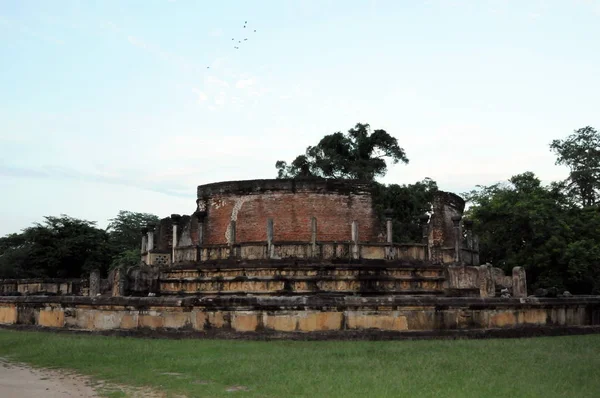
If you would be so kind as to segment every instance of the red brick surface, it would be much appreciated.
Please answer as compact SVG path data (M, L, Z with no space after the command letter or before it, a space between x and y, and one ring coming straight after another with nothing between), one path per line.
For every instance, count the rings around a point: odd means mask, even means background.
M226 193L212 195L207 201L207 216L205 222L205 244L227 244L227 229L232 219L236 220L236 242L252 242L267 241L267 218L274 218L274 241L311 241L311 217L317 217L317 241L347 241L351 239L351 224L354 219L359 222L359 241L377 241L378 229L373 213L370 194L355 194L296 192L263 192L252 194L242 194ZM237 203L237 216L233 211Z

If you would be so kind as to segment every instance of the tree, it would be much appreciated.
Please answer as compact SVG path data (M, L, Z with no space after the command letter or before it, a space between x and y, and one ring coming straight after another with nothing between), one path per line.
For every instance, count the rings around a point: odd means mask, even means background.
M278 160L275 165L278 170L278 178L300 178L304 177L343 178L373 181L377 177L385 176L387 169L387 160L391 160L394 165L401 161L406 164L409 162L404 150L400 147L396 138L391 136L384 130L379 129L372 132L369 125L359 123L345 134L338 132L323 137L316 146L309 146L306 150L305 154L297 156L289 165L284 161Z
M488 262L509 272L516 266L522 266L526 269L529 283L532 288L543 287L554 287L568 290L574 293L586 294L600 292L600 218L600 213L594 208L583 208L573 205L559 182L544 186L531 171L511 177L508 184L497 184L485 187L480 187L466 196L472 205L465 214L475 221L474 229L480 240L480 257L482 262Z
M412 184L403 185L393 184L388 185L376 184L373 194L373 206L375 211L383 221L387 209L392 209L393 237L393 241L401 243L416 242L420 242L422 238L422 232L419 218L426 213L430 212L432 208L433 196L438 189L437 183L428 177L423 180Z
M557 154L556 164L565 165L569 167L570 171L567 188L569 193L578 198L582 206L591 206L598 203L600 188L600 134L593 128L589 126L577 130L564 140L553 140L549 147Z
M4 277L52 277L75 278L94 269L106 270L111 260L111 256L108 243L108 234L103 230L96 227L94 222L76 219L65 215L58 217L47 216L43 224L37 223L18 234L12 234L0 239L0 271Z
M140 260L139 249L140 251L141 240L140 229L150 223L158 223L159 217L153 214L127 211L121 210L115 218L109 220L107 230L109 237L110 246L113 253L113 260L111 263L111 268L120 265L137 265Z

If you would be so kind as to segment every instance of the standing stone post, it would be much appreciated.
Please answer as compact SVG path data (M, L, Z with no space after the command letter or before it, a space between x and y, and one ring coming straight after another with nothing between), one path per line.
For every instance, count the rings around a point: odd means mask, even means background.
M198 225L197 229L198 235L198 240L197 247L198 245L197 255L197 259L198 261L202 261L202 246L204 242L204 219L206 215L206 211L196 211L195 215L198 221Z
M114 270L113 283L112 296L120 297L121 296L125 296L126 292L126 284L127 280L126 277L126 273L124 269L119 267Z
M388 259L394 259L393 246L393 227L392 218L394 213L392 209L389 208L384 211L384 213L386 220L386 242L387 244L385 256Z
M429 219L429 215L425 214L424 214L419 217L419 222L421 226L422 236L422 244L425 244L424 251L424 260L429 260L429 224L428 226Z
M174 264L176 259L175 258L177 245L178 243L178 224L182 217L178 214L173 214L171 215L172 225L172 247L171 260L171 264Z
M525 269L522 267L514 267L512 271L513 297L520 298L527 297L527 293L526 276Z
M90 297L94 297L100 294L100 284L101 286L100 271L98 270L94 270L90 272L89 285L89 295Z
M154 250L154 236L155 224L152 223L147 225L147 252L149 253Z
M465 219L463 222L464 225L466 230L467 240L467 246L469 253L469 257L468 264L471 265L475 265L474 262L474 246L472 230L473 226L473 221L469 219Z
M355 259L359 259L359 247L358 242L359 238L358 233L358 223L357 221L353 221L351 225L351 246L352 258Z
M274 222L272 218L268 218L267 221L267 227L266 225L267 231L267 257L270 258L274 258L275 256L273 243L274 231Z
M316 217L312 217L311 220L311 257L316 258L318 253L317 252L317 221Z
M492 266L488 264L484 264L479 267L479 277L480 295L482 298L493 297L495 296L495 283L491 267Z
M463 217L459 215L455 215L451 217L454 229L454 259L455 263L460 264L461 258L461 237L460 222Z
M141 254L146 253L147 251L147 243L148 235L147 237L148 229L149 228L143 227L145 228L141 228Z

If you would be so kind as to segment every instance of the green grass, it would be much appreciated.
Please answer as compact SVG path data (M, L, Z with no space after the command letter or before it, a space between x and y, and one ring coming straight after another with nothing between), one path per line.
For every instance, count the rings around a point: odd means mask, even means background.
M149 387L190 397L246 396L275 397L509 397L600 397L600 335L494 340L424 341L367 342L363 341L320 342L280 341L271 342L212 340L159 340L59 334L0 330L0 356L38 366L71 369L83 374L115 383ZM250 391L226 392L227 387L246 386Z

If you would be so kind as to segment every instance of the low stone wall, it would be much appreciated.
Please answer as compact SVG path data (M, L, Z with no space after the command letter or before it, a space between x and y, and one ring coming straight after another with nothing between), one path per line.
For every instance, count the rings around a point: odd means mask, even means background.
M327 293L373 295L373 294L440 295L444 293L443 287L445 281L444 267L438 266L397 263L372 264L364 261L359 264L319 264L290 262L264 263L246 263L242 264L230 263L202 264L201 266L166 269L160 274L159 282L161 295L172 294L208 295L223 294L236 295L248 294L259 295L290 295Z
M84 281L77 279L44 279L38 278L36 279L0 279L0 294L6 295L15 294L27 295L28 294L38 294L42 293L51 294L81 294L85 284Z
M290 297L196 297L192 298L122 297L53 297L32 296L28 297L0 297L0 325L28 325L53 328L95 331L124 330L186 331L201 335L211 330L260 333L279 332L309 333L314 332L357 332L371 330L400 332L425 331L506 329L528 327L543 328L556 326L577 327L600 325L600 296L591 296L554 299L544 298L500 299L387 296L383 297L326 297L312 296Z

